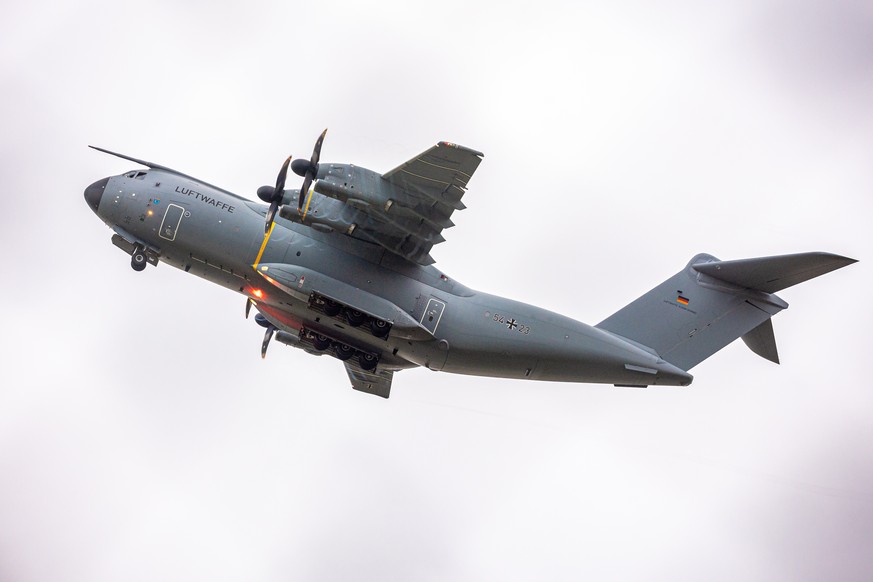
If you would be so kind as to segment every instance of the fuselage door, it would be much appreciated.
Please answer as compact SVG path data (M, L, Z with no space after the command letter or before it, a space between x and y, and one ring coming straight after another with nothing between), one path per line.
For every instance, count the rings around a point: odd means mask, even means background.
M435 335L437 327L438 326L444 311L446 304L441 300L431 297L425 309L420 322L423 327L427 329L430 333Z
M173 204L169 204L166 211L160 228L159 235L163 238L172 241L175 239L178 229L180 223L185 211L183 207Z

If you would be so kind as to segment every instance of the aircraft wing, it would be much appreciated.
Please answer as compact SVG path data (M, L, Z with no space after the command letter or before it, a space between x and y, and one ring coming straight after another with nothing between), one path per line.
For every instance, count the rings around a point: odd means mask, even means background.
M462 199L470 179L482 160L484 154L466 147L443 141L388 172L381 174L356 166L336 164L324 165L314 186L314 191L337 202L333 205L326 200L313 200L310 194L301 218L296 212L283 210L280 216L309 223L379 245L391 252L415 263L426 265L434 262L429 253L434 244L444 241L441 231L454 225L450 218L454 211L464 209Z
M461 200L467 188L467 184L483 158L484 154L466 147L447 142L440 142L428 150L383 175L382 178L421 203L432 208L426 218L437 224L445 224L454 210L460 210L465 208Z
M386 213L394 217L380 225L381 234L392 236L401 235L401 243L390 250L420 264L428 264L434 261L428 254L433 245L443 241L441 230L455 225L450 218L455 210L462 210L466 207L461 200L467 188L467 184L483 158L483 153L452 143L443 141L381 176L381 181L389 192L391 203L386 209Z
M368 372L363 370L356 365L346 361L345 366L347 373L352 384L353 389L385 398L389 398L393 375L393 371L387 370Z

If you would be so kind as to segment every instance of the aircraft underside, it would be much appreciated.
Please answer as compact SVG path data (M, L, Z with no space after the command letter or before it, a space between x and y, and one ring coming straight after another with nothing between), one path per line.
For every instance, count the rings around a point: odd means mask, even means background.
M697 255L678 273L594 327L543 309L467 288L433 267L429 250L444 239L441 232L452 225L450 214L465 207L460 199L483 154L445 141L384 175L350 164L319 164L323 133L310 160L285 160L275 185L258 189L262 205L163 166L113 153L149 168L98 180L84 191L89 206L114 232L111 242L131 256L131 266L138 271L163 262L246 296L245 317L256 308L255 321L266 329L261 351L263 357L272 339L314 355L328 355L344 363L353 388L388 398L395 372L417 366L452 373L532 380L607 383L626 386L687 385L693 380L688 370L740 336L755 353L778 363L771 317L788 306L774 292L849 264L855 260L824 252L722 262L708 254ZM288 167L305 179L301 190L284 189Z

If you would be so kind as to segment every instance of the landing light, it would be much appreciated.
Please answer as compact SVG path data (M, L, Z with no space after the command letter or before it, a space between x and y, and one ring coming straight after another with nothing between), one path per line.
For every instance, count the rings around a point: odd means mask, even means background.
M264 292L260 289L253 289L251 292L253 296L257 297L259 299L263 298Z

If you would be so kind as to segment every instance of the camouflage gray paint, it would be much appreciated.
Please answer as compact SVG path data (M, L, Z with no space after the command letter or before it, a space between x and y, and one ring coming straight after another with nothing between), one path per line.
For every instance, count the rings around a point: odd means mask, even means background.
M114 232L113 242L132 256L134 269L163 262L242 294L259 312L258 322L267 328L263 351L272 338L317 355L327 354L343 360L354 388L388 398L394 371L419 366L450 373L550 381L607 383L626 386L687 385L693 380L687 370L740 336L758 354L777 362L770 317L788 305L772 293L855 261L835 255L818 253L725 262L699 254L678 274L594 327L540 308L474 290L452 280L431 265L430 248L440 242L453 210L462 209L461 197L483 154L443 142L384 175L347 164L321 164L312 189L303 194L300 212L296 206L299 190L283 190L278 218L264 235L265 206L160 165L109 152L150 168L102 179L85 189L86 202Z

